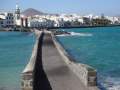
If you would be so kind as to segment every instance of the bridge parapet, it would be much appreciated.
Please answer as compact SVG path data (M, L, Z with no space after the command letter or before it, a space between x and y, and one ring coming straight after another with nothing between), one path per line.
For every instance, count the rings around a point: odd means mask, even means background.
M76 62L65 50L59 43L56 39L54 35L51 33L52 35L53 40L56 47L60 53L63 58L65 62L68 66L78 77L85 86L90 87L94 87L98 89L97 86L97 71L92 67L88 65ZM97 89L93 89L91 90L95 90Z
M57 41L55 37L51 32L47 31L48 34L49 32L52 36L52 39L55 45L63 59L67 65L71 70L72 71L73 71L83 84L87 87L91 86L95 88L93 88L88 90L99 90L97 89L96 89L97 83L97 71L95 69L88 65L75 62L75 61L65 50ZM22 81L21 86L22 90L33 90L33 84L34 70L36 65L35 64L37 56L38 51L39 51L38 49L39 39L42 33L43 32L38 31L34 32L36 33L37 39L35 44L33 50L30 60L25 69L23 70L22 75ZM41 90L43 90L42 88Z
M34 45L34 46L30 60L26 66L22 73L21 87L22 90L33 90L33 76L35 65L37 54L38 47L39 39L42 33L41 31L35 30L36 40L35 44Z

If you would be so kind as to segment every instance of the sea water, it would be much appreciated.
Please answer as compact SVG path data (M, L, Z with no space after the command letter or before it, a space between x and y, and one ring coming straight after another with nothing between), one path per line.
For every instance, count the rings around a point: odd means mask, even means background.
M35 41L35 37L33 33L17 32L0 32L0 90L22 90L20 89L21 81L21 74L23 70L28 62L30 58L33 46Z
M64 31L67 31L71 33L70 35L66 35L58 36L57 38L59 41L64 47L68 53L72 55L75 59L77 61L81 63L87 64L93 67L97 70L98 74L98 85L100 86L101 90L120 90L120 27L99 27L97 28L81 28L75 29L77 28L71 29L64 29Z

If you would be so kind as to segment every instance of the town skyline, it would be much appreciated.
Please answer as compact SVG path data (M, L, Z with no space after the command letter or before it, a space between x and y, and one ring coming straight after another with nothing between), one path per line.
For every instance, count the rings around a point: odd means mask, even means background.
M120 10L119 4L120 2L119 0L105 0L107 1L102 0L98 1L99 0L85 1L87 0L82 1L84 0L69 1L69 2L68 4L68 0L64 1L65 0L57 1L48 1L50 0L41 1L37 0L36 2L34 1L30 1L30 2L27 0L14 0L10 1L6 0L1 0L0 6L0 10L6 10L4 11L14 10L15 8L16 3L18 3L22 11L23 11L28 8L33 8L46 13L55 13L59 14L63 13L70 14L74 13L83 15L88 14L92 14L99 15L103 13L106 15L113 16L119 16L120 14L118 11Z

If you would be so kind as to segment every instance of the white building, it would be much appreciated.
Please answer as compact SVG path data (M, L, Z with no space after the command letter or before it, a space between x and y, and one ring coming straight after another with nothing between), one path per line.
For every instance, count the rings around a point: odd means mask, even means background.
M20 10L18 6L19 5L16 5L16 9L15 12L0 12L0 27L13 27L14 25L21 26L21 19L20 14Z
M115 17L105 16L105 18L111 21L111 24L120 24L120 20L119 17Z
M0 27L4 27L4 19L1 19L0 17Z
M17 5L16 4L16 8L14 12L0 12L0 27L10 27L17 26L22 27L20 26L24 27L27 27L28 26L28 22L27 17L21 15L19 6Z
M0 27L13 27L14 25L14 14L10 12L1 12L0 15Z
M28 27L37 27L35 28L44 27L53 27L54 23L54 21L44 18L40 17L42 16L36 15L33 17L28 17Z

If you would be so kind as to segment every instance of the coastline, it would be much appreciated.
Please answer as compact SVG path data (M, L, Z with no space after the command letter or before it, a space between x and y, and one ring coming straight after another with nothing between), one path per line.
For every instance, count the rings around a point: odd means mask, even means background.
M0 28L0 32L15 32L13 31L18 32L32 32L35 31L29 28L19 28L13 29L15 28Z
M64 27L51 27L47 28L48 30L53 29L66 29L79 28L91 28L104 27L119 27L120 25L112 25L100 26L86 26L88 25L84 26L85 25L81 26L76 26Z
M45 29L49 30L56 29L66 29L79 28L92 28L105 27L120 27L120 25L108 25L102 26L104 25L96 26L83 25L81 26L74 26L60 27L44 27L40 28L42 27L36 28L8 28L0 27L0 33L1 31L10 32L8 31L12 32L10 31L23 32L34 32L35 29L40 30Z

